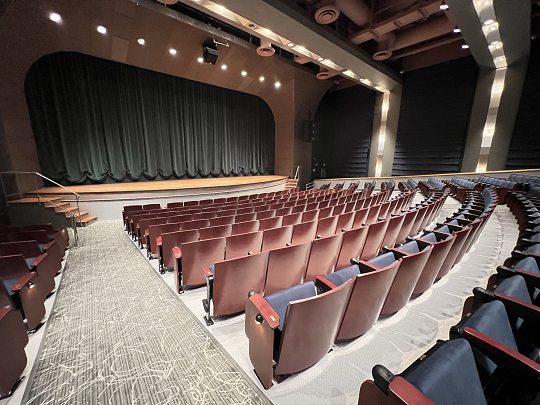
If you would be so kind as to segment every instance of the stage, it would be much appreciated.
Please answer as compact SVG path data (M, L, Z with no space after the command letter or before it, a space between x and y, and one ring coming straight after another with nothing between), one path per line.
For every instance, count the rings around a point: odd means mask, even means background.
M81 211L86 211L102 220L115 219L121 218L122 207L126 205L159 203L164 207L171 202L220 198L284 190L287 180L287 176L268 175L270 176L250 176L158 181L71 186L66 187L79 195L79 203ZM40 197L60 198L65 202L70 202L74 206L76 202L75 195L60 187L46 187L38 189Z

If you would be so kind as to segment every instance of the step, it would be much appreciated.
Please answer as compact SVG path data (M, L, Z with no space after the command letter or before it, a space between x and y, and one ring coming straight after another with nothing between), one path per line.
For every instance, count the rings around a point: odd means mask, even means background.
M55 212L64 212L62 211L71 207L71 204L68 202L61 202L59 203L54 204L56 205L51 205L48 207L54 207Z
M77 226L81 227L85 227L90 225L96 221L97 221L97 216L87 216L77 221Z
M72 215L74 216L72 217L76 218L77 221L82 220L84 218L89 216L89 213L84 211L80 211L82 212L78 212Z
M56 212L60 213L64 213L66 217L66 218L70 218L73 213L79 209L76 207L68 207L68 208L57 210Z
M54 207L57 205L62 203L61 198L41 198L42 201L44 201L44 206L47 207Z

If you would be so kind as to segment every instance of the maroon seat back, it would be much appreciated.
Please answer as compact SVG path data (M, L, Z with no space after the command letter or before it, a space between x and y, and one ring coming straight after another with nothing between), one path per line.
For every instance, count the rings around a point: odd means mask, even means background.
M362 226L364 227L354 228L343 233L342 247L341 248L336 266L336 271L344 268L350 266L350 259L353 258L359 260L361 254L369 231L369 226Z
M297 205L293 206L292 211L292 213L301 213L305 211L306 209L306 205L304 204L300 204L302 205Z
M356 276L353 288L336 340L340 341L352 339L365 334L375 323L379 317L382 308L400 265L402 261L399 261L385 268L361 274Z
M51 235L56 232L56 231L50 223L48 224L38 224L21 226L19 231L30 231L41 230L45 231L49 235Z
M319 295L289 303L285 318L285 322L279 348L279 355L276 366L275 374L282 375L295 373L311 367L326 355L332 347L343 318L344 313L351 294L353 283L347 283L340 287ZM321 319L326 320L321 323Z
M336 232L340 232L340 231L352 229L354 223L355 213L353 210L352 212L348 212L340 215L338 217L338 221L336 227Z
M184 222L181 223L181 229L184 230L199 229L203 228L208 227L210 226L209 219L201 219L197 220L193 220Z
M369 228L368 234L360 258L362 260L368 260L373 258L378 255L378 254L381 249L383 240L388 226L389 220L387 219L375 223L368 226Z
M405 217L402 225L399 231L396 239L396 243L402 244L411 233L411 229L416 219L418 213L417 209L413 211L411 210L403 214Z
M193 219L193 214L183 214L181 215L177 215L168 217L167 220L168 223L180 223L190 221Z
M261 203L261 205L254 205L254 212L258 213L264 211L269 211L270 209L270 205L268 205L265 203Z
M251 221L241 222L233 224L232 231L232 235L233 235L258 231L259 227L259 222L258 220L255 220Z
M283 222L283 217L276 217L278 216L270 218L264 219L262 219L258 222L260 223L259 230L263 231L266 230L281 227Z
M160 204L147 204L142 206L142 210L152 210L161 209L161 208Z
M412 294L414 295L423 293L428 290L436 279L441 267L456 239L455 235L449 238L447 236L444 238L437 238L437 242L430 242L433 246L432 251L424 267L424 269L417 282ZM422 240L421 237L417 239Z
M296 213L292 213L288 215L284 216L283 221L283 226L293 225L301 223L302 213L303 212L300 212Z
M376 223L379 217L379 213L380 211L381 205L373 205L375 206L371 206L368 210L366 222L367 224L371 224Z
M329 208L330 202L329 200L324 200L325 196L320 196L319 198L323 199L320 201L319 202L319 209Z
M225 225L221 225L204 228L199 229L199 239L201 240L217 238L229 236L232 234L232 224L227 224Z
M263 235L262 250L268 250L285 247L289 242L290 244L292 240L293 228L292 224L288 226L284 226L277 228L265 230Z
M306 211L302 213L301 221L302 223L305 222L316 221L318 218L319 212L318 210L315 210L311 211Z
M293 231L292 244L295 245L301 243L307 242L315 239L317 233L317 229L318 221L312 221L308 222L297 224L293 226Z
M306 203L306 207L305 211L310 211L317 210L319 206L319 203L317 202L312 202L307 204Z
M205 273L203 271L203 267L208 267L216 262L224 260L225 252L225 237L212 239L201 240L193 242L182 243L181 247L182 257L181 263L182 279L181 286L190 286L201 285L206 283ZM180 289L180 280L176 265L175 267L175 280L177 288Z
M292 213L292 207L283 207L285 208L278 209L276 212L276 216L284 216L288 215Z
M39 230L37 231L22 231L8 234L9 240L14 242L17 241L21 241L34 240L38 242L38 244L47 244L50 240L46 231Z
M334 234L339 231L337 228L338 216L331 216L333 217L324 218L319 220L316 233L317 236L330 236Z
M424 206L422 206L417 209L418 213L412 226L409 235L410 237L417 235L419 231L420 233L421 227L421 225L423 222L428 210L428 205Z
M346 205L347 204L338 204L333 207L333 211L332 215L335 216L340 215L344 213L345 213Z
M366 208L357 209L355 212L354 222L353 224L353 228L357 228L363 226L363 224L367 224L367 218L370 207L366 207Z
M239 257L246 256L252 253L256 253L260 252L263 238L263 231L257 231L228 236L226 240L225 260L233 259Z
M272 218L276 216L276 210L269 210L265 211L261 211L257 212L257 217L256 219L260 220L270 218Z
M296 244L282 248L276 249L270 251L266 281L265 288L265 295L269 295L274 293L299 284L303 282L303 278L306 272L311 246L311 242Z
M319 209L319 213L318 218L320 219L329 217L333 215L332 212L333 214L334 207L329 207L325 208Z
M264 289L269 252L260 252L247 256L243 256L215 263L214 270L213 297L213 309L216 316L233 314L244 311L248 294L251 290L261 295Z
M142 238L145 234L149 226L153 225L157 225L166 224L168 219L169 218L166 217L162 218L158 218L144 219L139 221L139 229L140 235Z
M211 227L215 226L233 224L235 220L236 216L220 216L222 217L218 217L210 219L210 225Z
M241 214L237 214L235 219L235 223L244 222L253 221L257 219L257 213L253 212L251 213Z
M123 217L125 218L127 214L128 213L134 211L141 211L142 209L142 205L131 205L129 206L124 206L123 209Z
M172 202L167 204L167 208L172 209L176 208L180 208L184 207L184 203L182 202Z
M421 251L414 254L409 254L400 250L399 247L391 250L396 253L398 258L401 254L402 261L382 309L381 315L392 314L400 310L407 304L422 273L433 248L431 244L418 241L417 243L421 246Z
M306 273L304 278L304 282L309 281L315 282L317 276L324 276L332 273L335 269L341 248L344 234L340 233L335 235L313 240Z
M402 226L406 216L402 214L400 215L391 216L388 220L388 227L385 235L383 239L382 246L385 247L393 247L396 242L399 232Z
M169 224L152 225L148 226L148 231L150 242L151 253L155 255L159 255L159 247L156 242L156 239L164 233L174 232L180 230L180 223L167 223Z
M389 211L391 203L391 202L388 202L388 201L381 204L380 205L380 209L378 214L378 218L385 218L389 217Z
M197 241L198 239L198 232L197 228L192 230L183 230L174 232L162 233L161 237L162 239L162 247L160 252L163 256L162 259L164 268L169 269L174 267L175 259L172 250L175 247L180 247L182 243Z
M236 216L237 214L237 209L228 209L226 210L218 211L216 216L219 217L232 216Z
M210 212L203 212L196 214L193 216L193 220L209 219L214 218L217 216L217 213L214 211Z
M233 197L228 197L226 198L226 202L237 202L239 201L239 197L237 196Z
M470 225L453 232L454 233L451 234L455 236L455 240L447 254L445 259L438 274L437 275L437 279L441 278L448 273L453 266L459 262L464 254L464 247L469 237L470 233L474 228ZM451 228L455 229L454 227Z

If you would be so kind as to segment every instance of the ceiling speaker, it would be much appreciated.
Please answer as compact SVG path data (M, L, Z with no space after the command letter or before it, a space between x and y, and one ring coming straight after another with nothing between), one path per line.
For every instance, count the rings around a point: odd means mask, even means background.
M215 65L217 61L219 53L217 49L217 47L213 41L211 42L212 43L208 42L203 43L203 59L205 63L209 63L213 65Z
M272 47L270 42L268 41L261 40L261 45L257 48L257 52L260 56L269 57L275 54L275 49Z

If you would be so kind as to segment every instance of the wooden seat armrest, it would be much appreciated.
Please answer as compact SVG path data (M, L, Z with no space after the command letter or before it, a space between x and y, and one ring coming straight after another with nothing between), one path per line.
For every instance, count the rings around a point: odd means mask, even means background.
M14 292L18 292L32 280L36 274L35 272L28 272L30 273L26 274L17 281L10 289ZM35 284L30 285L28 286L31 287L35 286Z
M428 398L420 391L405 379L399 376L396 376L389 385L389 397L393 399L398 401L397 403L409 404L422 405L435 405L435 403Z
M172 250L175 257L175 259L180 259L182 255L181 253L181 249L178 247L174 247Z
M248 298L248 299L257 309L259 313L272 329L278 328L279 324L279 315L275 311L268 303L260 294L256 294Z
M325 278L321 276L317 276L316 279L316 283L315 281L316 286L320 288L323 292L326 292L334 289L337 288L336 286Z
M2 321L5 316L12 310L12 307L8 306L7 307L1 308L0 309L0 321Z
M149 231L147 228L144 233L144 236L147 237L149 236Z
M213 274L208 267L204 266L206 267L203 267L203 272L204 272L206 277L208 278L213 277Z
M156 238L156 242L157 246L162 246L162 237L160 236Z
M52 246L55 241L53 240L54 241L49 241L43 248L43 249L41 250L46 251Z
M37 267L48 255L47 253L43 253L35 259L34 260L31 264L31 267Z
M463 337L484 354L510 374L518 376L522 378L527 378L538 379L540 376L540 364L536 363L520 353L513 350L482 333L465 326Z
M361 260L360 262L359 260L358 266L361 274L363 274L375 271L380 270L379 268L367 262L368 261Z
M529 324L540 325L540 307L523 301L507 295L496 292L495 291L494 296L500 299L505 305L507 311L525 320Z
M530 272L518 269L516 269L516 273L524 277L528 285L531 285L537 288L540 288L540 275Z

